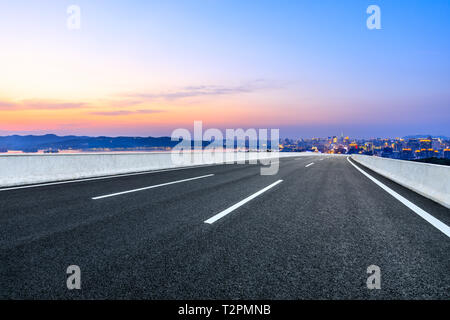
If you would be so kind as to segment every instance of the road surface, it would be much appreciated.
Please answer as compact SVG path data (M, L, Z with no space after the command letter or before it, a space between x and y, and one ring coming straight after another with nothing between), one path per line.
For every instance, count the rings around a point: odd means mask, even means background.
M260 165L219 165L166 171L28 188L0 190L0 298L7 299L450 299L450 238L356 169L346 157L304 156L281 159L278 175L260 176ZM450 226L449 210L358 165L366 172L446 225ZM81 290L68 290L66 286L68 265L78 265L81 270ZM381 290L369 290L366 285L367 269L372 264L381 268Z

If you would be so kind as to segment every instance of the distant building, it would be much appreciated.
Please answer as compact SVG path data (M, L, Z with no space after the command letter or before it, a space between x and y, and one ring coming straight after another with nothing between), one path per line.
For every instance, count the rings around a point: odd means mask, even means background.
M25 153L37 153L38 151L38 149L36 148L24 148L21 150Z
M358 144L354 143L353 143L349 144L349 146L348 153L351 154L355 154L359 153L360 149L359 151Z
M441 144L441 143L440 139L436 138L434 138L432 139L432 143L431 147L435 150L440 150L442 149Z
M450 159L450 149L444 149L443 152L443 157L446 159Z
M421 150L426 149L432 149L432 142L431 138L429 139L420 139L420 148Z
M420 143L419 139L409 139L407 143L407 147L410 148L414 153L416 150L420 150Z
M423 159L437 157L437 155L434 149L431 148L427 149L423 149L425 148L418 150L416 150L416 158L421 159Z
M59 150L57 149L47 149L49 150L44 150L44 153L59 153Z
M403 148L401 152L400 153L400 159L405 160L410 160L414 159L414 154L411 148Z
M385 158L392 158L393 154L393 148L391 147L384 147L382 151L381 156Z

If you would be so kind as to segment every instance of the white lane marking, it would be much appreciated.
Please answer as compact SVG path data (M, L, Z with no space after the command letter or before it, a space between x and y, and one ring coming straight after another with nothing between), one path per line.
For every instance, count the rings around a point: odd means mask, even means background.
M209 165L189 166L190 167L172 168L164 169L149 171L133 173L125 174L111 175L102 177L86 178L65 181L36 184L23 186L11 187L0 189L0 192L5 191L23 189L54 185L74 183L99 180L110 179L129 176L143 175L164 172L166 172L182 170L199 168L220 165L224 164L207 164Z
M207 174L209 175L205 175L186 179L179 180L161 184L146 187L125 191L111 194L94 197L93 196L92 200L104 199L105 198L126 194L141 191L155 188L174 184L190 181L209 177L214 176L214 174Z
M308 167L314 164L314 162L311 163L305 166L306 167Z
M225 210L204 221L204 223L211 224L222 218L240 207L255 198L272 188L282 182L284 180L279 180L274 183L266 187L246 198L237 203Z
M325 158L321 158L320 160L319 158L319 161L323 161L324 159Z
M380 187L395 198L417 214L436 228L442 232L447 236L450 237L450 227L445 224L428 213L387 186L382 183L361 169L349 160L349 157L347 157L348 162L349 162L358 170Z

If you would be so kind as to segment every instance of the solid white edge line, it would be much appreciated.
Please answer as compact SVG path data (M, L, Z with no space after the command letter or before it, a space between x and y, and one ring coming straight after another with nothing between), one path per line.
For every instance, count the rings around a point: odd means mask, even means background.
M283 182L283 180L279 180L266 187L246 198L235 204L227 209L223 211L204 221L204 223L211 224L222 218L235 210L250 201L282 182Z
M402 196L376 179L357 166L347 157L347 161L355 167L359 171L388 193L410 209L429 223L442 232L448 237L450 237L450 227L445 224L413 203Z
M308 167L314 164L314 162L311 163L305 166L306 167Z
M214 176L214 174L207 174L209 175L205 175L191 178L174 181L146 187L130 190L111 194L94 197L93 196L92 200L97 200L115 196L131 193L146 190L164 186L180 183L195 180L204 178Z
M223 164L208 164L206 165L192 166L176 168L171 168L156 170L132 173L128 173L98 177L88 178L84 178L72 180L64 181L58 181L46 183L37 184L21 186L0 188L0 192L5 191L32 188L46 186L57 185L61 184L78 183L80 182L91 181L109 179L124 177L130 176L143 175L157 173L174 171L190 169L221 165Z

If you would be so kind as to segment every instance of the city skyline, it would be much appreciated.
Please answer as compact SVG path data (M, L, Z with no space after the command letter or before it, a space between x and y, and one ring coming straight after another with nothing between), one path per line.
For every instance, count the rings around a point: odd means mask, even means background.
M334 132L323 135L307 135L303 136L297 135L289 136L280 134L280 139L325 139L335 137L349 137L352 139L362 140L373 139L405 139L430 138L428 137L437 138L441 138L445 140L450 140L450 136L439 134L420 134L414 133L403 135L399 135L389 136L385 135L375 136L355 136L342 132ZM58 136L62 137L64 136L87 137L93 138L104 137L110 137L115 138L119 137L136 138L170 138L171 134L165 135L96 135L67 134L61 134L43 131L42 133L38 132L11 133L0 131L0 137L6 137L17 136L21 137L32 136L36 137L47 136ZM244 128L226 128L228 129L237 130L241 129L245 131L254 129L258 132L260 130L267 130L267 128ZM205 130L210 129L218 129L214 128L205 127ZM182 128L192 132L191 128Z
M343 132L347 135L360 138L383 137L400 137L417 134L450 136L448 121L450 101L450 45L447 39L450 23L446 17L450 4L445 1L400 1L390 2L354 1L289 2L273 3L262 1L257 4L234 1L177 1L94 2L80 0L75 2L81 9L81 30L69 30L66 26L68 1L31 3L19 1L3 6L0 15L0 27L13 33L4 32L0 54L0 67L3 76L0 80L0 135L19 134L43 134L105 136L169 136L175 128L191 129L193 121L201 119L207 128L279 128L281 137L325 137ZM367 7L371 4L381 5L382 30L370 30L366 27Z

